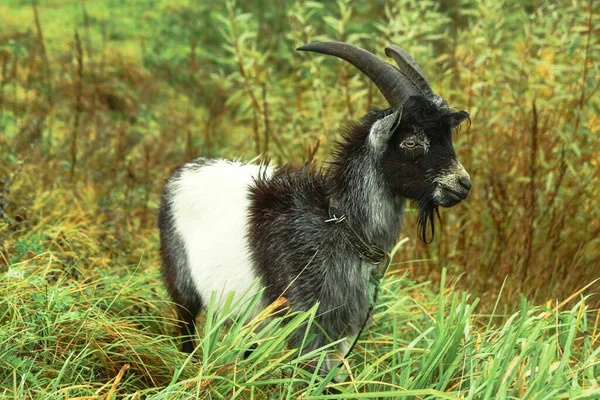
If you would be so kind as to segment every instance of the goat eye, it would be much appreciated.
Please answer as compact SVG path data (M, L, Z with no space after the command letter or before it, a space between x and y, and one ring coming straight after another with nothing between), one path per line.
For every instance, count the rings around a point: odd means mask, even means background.
M415 140L409 139L405 141L403 143L406 148L414 148L417 144Z

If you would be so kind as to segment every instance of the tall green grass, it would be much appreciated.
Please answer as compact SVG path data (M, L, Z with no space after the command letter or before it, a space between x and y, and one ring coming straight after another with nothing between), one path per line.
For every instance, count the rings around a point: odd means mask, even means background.
M600 397L600 387L597 380L600 375L600 314L589 311L584 294L570 309L561 306L535 307L522 298L519 311L503 320L496 315L477 313L478 299L445 286L445 278L437 289L428 283L416 283L404 275L390 275L384 280L382 298L377 308L373 325L366 330L352 356L325 378L308 372L302 367L313 359L322 364L335 343L302 355L295 349L286 347L286 342L299 328L313 323L316 307L308 312L271 316L267 310L250 320L250 308L232 323L230 318L236 305L226 301L224 313L215 316L210 306L197 338L197 351L189 356L178 351L171 308L155 271L145 258L132 267L136 273L109 263L105 267L73 274L65 272L52 251L45 249L9 266L0 276L0 392L4 397L25 398L69 398L87 396L94 398L269 398L443 398L450 399L557 398L574 399ZM339 393L327 394L334 387Z

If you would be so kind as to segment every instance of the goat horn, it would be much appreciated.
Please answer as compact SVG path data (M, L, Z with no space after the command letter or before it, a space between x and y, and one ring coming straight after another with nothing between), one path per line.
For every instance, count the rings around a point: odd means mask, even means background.
M391 45L385 48L385 52L387 56L393 58L398 65L401 72L410 80L417 90L427 98L431 99L436 97L427 79L420 66L410 54L400 47L396 45Z
M373 81L387 101L392 109L398 110L409 96L415 92L405 74L401 73L392 65L380 59L369 51L347 43L339 42L316 42L296 48L300 51L310 51L333 56L340 58L348 62L357 68Z

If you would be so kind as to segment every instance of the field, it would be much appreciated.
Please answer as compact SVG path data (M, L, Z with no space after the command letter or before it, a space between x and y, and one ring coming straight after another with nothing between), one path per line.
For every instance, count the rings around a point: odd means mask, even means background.
M0 396L6 398L352 398L581 399L600 398L600 119L600 7L593 1L503 1L491 0L432 1L342 0L329 2L260 0L238 2L174 2L163 0L39 0L6 0L0 4ZM360 45L383 57L386 44L400 44L419 61L437 93L457 108L469 110L472 122L453 136L457 153L474 182L468 201L441 211L441 228L432 244L426 245L417 238L416 211L409 211L373 324L362 336L356 352L336 371L343 378L340 382L308 373L300 367L310 359L324 359L327 348L302 356L284 343L295 327L312 323L314 311L266 319L269 310L250 323L226 324L225 317L204 316L196 355L188 357L177 350L174 309L160 280L156 214L164 181L174 167L197 156L228 157L249 161L262 153L277 163L327 160L342 125L386 104L376 87L352 67L332 58L296 52L298 45L319 40L340 40Z

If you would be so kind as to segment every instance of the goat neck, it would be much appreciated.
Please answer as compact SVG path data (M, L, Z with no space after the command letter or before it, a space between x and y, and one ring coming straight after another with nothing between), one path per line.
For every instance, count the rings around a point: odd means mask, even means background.
M373 117L384 117L389 111L376 111L374 115L369 114L364 118L362 124L352 124L343 132L343 139L338 145L329 169L327 173L330 191L329 195L331 203L344 214L355 231L366 241L389 251L396 241L400 233L405 204L405 198L394 196L383 179L381 160L384 148L372 145L372 124Z

